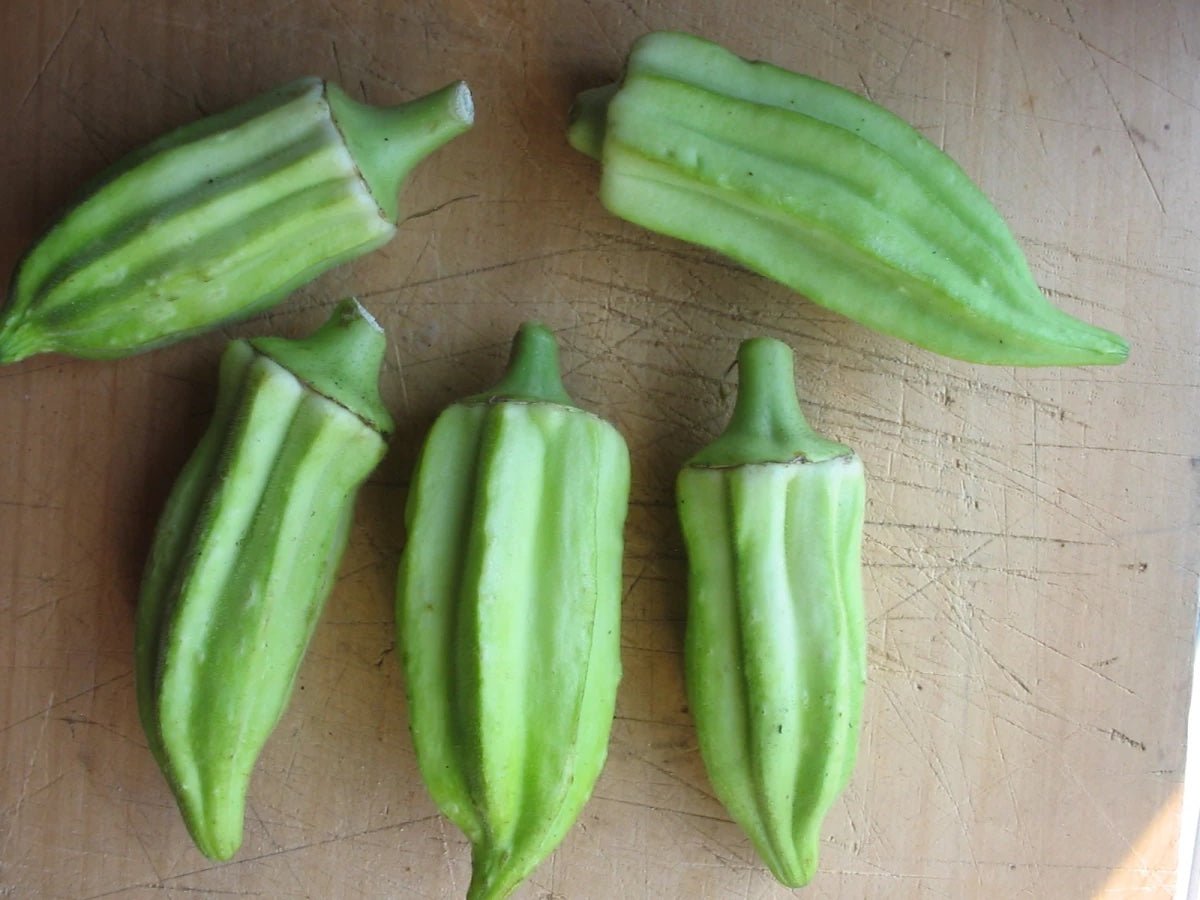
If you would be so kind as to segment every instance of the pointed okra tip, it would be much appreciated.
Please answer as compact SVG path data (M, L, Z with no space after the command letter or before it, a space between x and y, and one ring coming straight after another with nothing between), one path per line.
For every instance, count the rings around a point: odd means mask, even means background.
M470 89L464 81L458 81L426 95L393 107L378 107L353 100L337 84L326 82L326 97L335 123L368 188L384 216L394 224L399 218L399 193L411 171L424 159L452 139L470 129L474 122L474 103Z
M574 405L562 382L557 341L553 332L540 322L528 321L521 325L513 340L507 368L500 381L490 390L469 398L467 402L491 402L501 400L553 403L566 406Z
M338 303L329 318L317 331L302 339L260 338L250 342L256 351L270 358L312 389L349 410L382 435L390 434L395 426L379 392L379 379L386 347L386 338L382 327L356 299L348 298Z
M823 437L811 428L801 410L794 380L794 359L792 349L786 344L773 338L757 337L744 341L739 347L737 361L739 381L734 411L724 432L714 441L687 461L687 465L695 467L725 467L766 463L817 462L854 455L851 448Z
M35 328L28 325L23 316L6 310L0 313L0 365L15 363L48 349L46 342L37 332Z
M188 822L189 832L197 848L205 857L216 862L224 862L233 858L241 847L243 832L241 817L235 821L228 821L219 825L201 822ZM238 813L242 812L239 806Z

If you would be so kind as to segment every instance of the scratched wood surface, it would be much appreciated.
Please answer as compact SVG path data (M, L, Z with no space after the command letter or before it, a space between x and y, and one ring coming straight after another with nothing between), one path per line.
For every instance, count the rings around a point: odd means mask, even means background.
M1173 880L1197 575L1198 332L1200 7L1187 1L935 0L728 3L609 0L413 2L43 0L0 6L0 280L78 186L101 167L156 134L303 73L332 77L371 102L397 101L463 77L475 88L478 126L420 167L404 196L411 219L388 248L326 276L269 314L190 343L110 364L40 356L0 372L0 896L62 898L244 895L335 898L460 897L469 872L465 840L438 815L417 778L392 635L391 582L404 535L400 516L415 450L439 408L495 379L517 324L539 317L561 334L569 390L622 428L634 458L623 628L624 675L608 765L576 828L517 896L579 898L785 897L714 799L702 768L680 676L685 572L670 490L679 462L720 428L730 408L736 341L768 333L796 347L800 390L815 425L861 451L871 477L865 551L870 671L861 759L852 784L830 817L811 898L1165 897ZM564 114L575 90L615 77L630 40L650 28L684 28L862 92L907 118L962 163L1009 219L1047 293L1066 310L1128 335L1133 355L1121 368L1018 370L958 364L873 334L713 256L614 220L596 202L597 169L563 143ZM350 548L286 716L263 754L252 782L245 846L231 863L215 866L193 850L137 724L131 668L132 603L150 532L167 489L212 409L216 361L228 335L306 332L348 292L360 295L392 337L383 389L400 426L390 454L362 494Z

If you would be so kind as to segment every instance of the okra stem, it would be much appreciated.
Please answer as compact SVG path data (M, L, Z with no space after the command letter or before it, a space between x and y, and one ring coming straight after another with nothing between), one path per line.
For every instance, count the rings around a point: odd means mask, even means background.
M395 223L399 215L398 194L408 175L420 161L453 138L469 129L474 121L473 97L465 82L460 81L417 99L392 107L374 107L354 100L335 84L327 83L326 96L336 124L370 191L386 218Z
M606 120L609 102L620 87L619 83L612 83L583 91L577 95L570 110L567 134L569 144L578 151L597 160L601 159L606 127Z
M473 402L504 400L554 403L567 406L575 406L561 380L557 343L554 334L542 324L535 322L525 322L521 326L514 340L507 369L500 381L490 390L470 398Z
M794 355L789 345L772 338L759 337L746 340L740 345L738 353L739 386L734 410L727 428L717 439L689 461L689 466L722 467L763 463L816 462L853 454L849 447L822 437L813 430L802 413L794 383Z
M352 297L339 302L331 318L316 331L302 339L262 338L250 342L254 348L288 370L313 390L345 407L381 434L389 434L395 425L379 394L378 377L386 347L385 335L373 317Z

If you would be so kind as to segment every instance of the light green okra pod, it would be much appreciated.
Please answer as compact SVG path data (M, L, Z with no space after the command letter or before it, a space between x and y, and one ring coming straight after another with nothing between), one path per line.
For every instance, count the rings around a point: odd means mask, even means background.
M149 746L170 784L194 842L205 855L218 860L231 857L241 844L246 793L254 763L287 704L299 666L333 582L347 538L357 490L382 457L392 424L376 388L384 347L383 331L355 301L344 301L321 329L303 340L269 338L232 342L222 359L215 415L168 497L144 573L137 614L135 654L139 711Z
M686 34L659 32L643 36L633 46L622 81L578 95L568 136L574 147L602 161L600 199L611 212L646 228L714 249L869 327L945 355L972 362L1021 366L1112 364L1124 361L1129 347L1118 335L1076 319L1051 304L1038 288L1022 250L996 208L954 161L901 119L867 99L833 85L762 62L749 62L706 40Z
M414 742L423 779L440 809L471 840L473 873L467 896L480 900L506 897L560 843L589 797L605 760L620 672L619 633L623 531L629 486L629 460L625 443L613 425L573 405L560 380L554 336L543 327L529 322L518 332L507 374L493 390L450 406L437 419L420 454L406 510L408 533L398 577L397 622Z
M689 599L685 647L686 687L706 769L717 795L779 881L796 888L809 882L816 871L822 823L829 809L850 780L856 757L866 674L865 631L860 563L865 486L862 462L851 449L817 435L806 423L795 395L791 348L771 338L745 341L739 352L739 390L733 418L722 436L688 461L678 477L677 502L688 559Z
M85 358L114 358L153 348L263 310L332 267L380 247L395 233L399 214L397 194L411 170L429 154L473 124L470 91L461 82L392 108L376 108L353 101L336 84L306 77L236 107L175 130L115 164L98 179L28 252L15 272L7 304L0 314L0 364L50 350Z

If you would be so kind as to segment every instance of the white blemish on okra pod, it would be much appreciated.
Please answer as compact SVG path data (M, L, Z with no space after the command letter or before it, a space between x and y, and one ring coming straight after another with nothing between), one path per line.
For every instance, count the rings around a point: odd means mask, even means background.
M232 342L222 359L216 408L209 426L177 480L159 522L139 595L135 643L138 707L149 746L170 784L192 838L204 854L217 860L231 857L241 844L246 793L256 759L287 705L296 675L330 589L346 543L357 490L382 457L392 422L378 395L377 382L386 341L381 329L355 301L344 301L322 328L301 341L272 338Z

